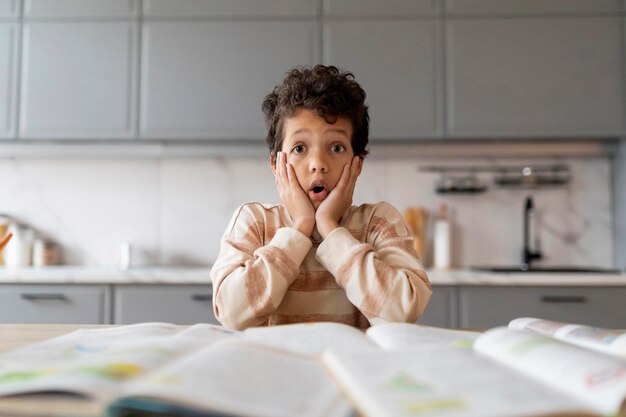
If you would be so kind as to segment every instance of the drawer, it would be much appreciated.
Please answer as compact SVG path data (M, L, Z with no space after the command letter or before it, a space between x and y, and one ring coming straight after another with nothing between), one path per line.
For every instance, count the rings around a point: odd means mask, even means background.
M114 316L113 320L115 324L126 324L142 322L165 322L177 324L212 323L218 324L213 313L212 296L212 288L208 285L116 285L114 291Z
M110 302L110 292L108 286L104 285L0 285L0 323L41 324L105 324L109 322L110 312L109 308Z
M459 303L460 327L483 328L505 325L514 318L527 316L559 321L578 323L608 328L626 328L626 306L623 302L626 298L626 288L613 287L459 287Z

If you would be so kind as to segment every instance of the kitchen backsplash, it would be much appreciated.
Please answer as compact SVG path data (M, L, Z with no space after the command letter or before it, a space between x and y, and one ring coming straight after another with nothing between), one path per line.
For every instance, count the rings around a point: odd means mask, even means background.
M267 158L206 157L202 158L122 159L78 159L0 158L0 211L34 228L40 234L61 244L64 263L76 265L116 265L122 242L131 242L133 266L162 265L211 265L218 253L220 238L235 208L244 201L276 202L278 197ZM518 263L521 257L523 204L526 196L533 195L535 203L543 264L611 267L613 262L612 224L611 163L608 157L545 159L476 159L468 161L473 164L505 165L565 163L571 167L573 179L567 187L539 189L501 189L490 184L487 192L476 194L436 194L434 190L439 174L418 171L419 165L467 165L468 160L432 159L419 160L378 158L373 155L367 159L355 193L355 203L387 200L401 211L410 206L425 206L431 214L431 222L439 204L447 203L451 210L453 225L453 266L461 267L479 264L509 265ZM489 181L492 176L481 174L481 179ZM424 263L431 264L428 255Z

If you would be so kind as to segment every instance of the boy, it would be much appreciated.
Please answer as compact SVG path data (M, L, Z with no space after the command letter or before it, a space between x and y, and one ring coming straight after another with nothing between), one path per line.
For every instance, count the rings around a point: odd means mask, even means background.
M382 322L415 322L424 310L431 294L431 286L413 247L413 238L398 211L385 202L352 206L353 191L367 151L369 119L364 92L351 74L330 66L318 65L312 68L297 68L289 72L282 83L266 96L262 106L267 121L270 162L282 204L246 203L237 209L223 237L220 252L211 272L215 316L225 326L232 329L310 321L333 321L348 324L363 329Z

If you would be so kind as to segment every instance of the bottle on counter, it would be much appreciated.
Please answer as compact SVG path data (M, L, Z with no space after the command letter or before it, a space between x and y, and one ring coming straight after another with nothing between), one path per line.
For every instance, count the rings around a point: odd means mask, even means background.
M119 269L124 270L128 270L131 265L131 246L130 242L124 242L120 244L119 252L119 256L118 263Z
M9 224L8 229L8 233L13 233L13 238L5 248L3 252L4 256L4 262L6 266L11 268L28 266L31 265L32 246L35 234L33 229L27 227L14 222Z
M433 263L433 268L437 270L447 270L451 268L451 228L448 208L447 204L441 204L439 208L438 215L434 225L434 240Z

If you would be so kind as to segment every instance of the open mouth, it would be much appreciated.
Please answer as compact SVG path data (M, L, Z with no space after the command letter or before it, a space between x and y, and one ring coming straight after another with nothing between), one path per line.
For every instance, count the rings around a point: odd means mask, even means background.
M311 188L309 192L309 196L312 201L321 201L325 199L329 193L329 192L324 184L316 184L311 187Z

